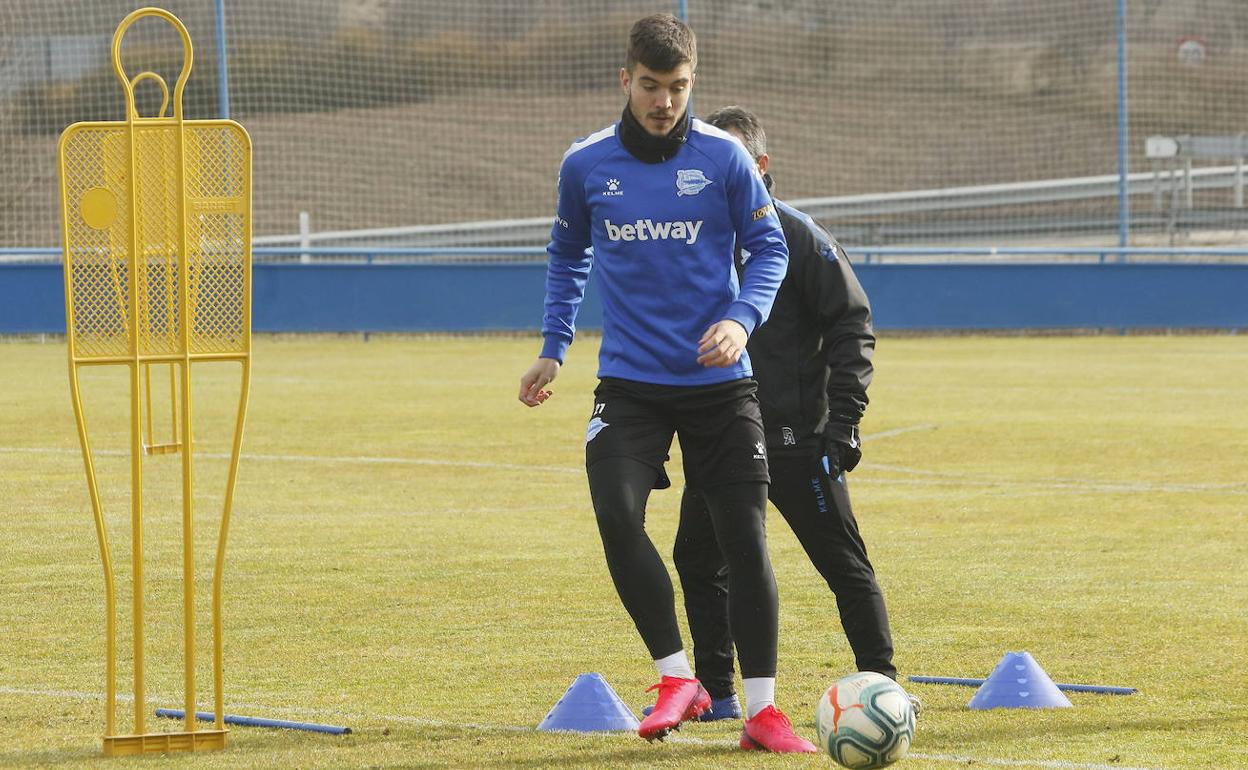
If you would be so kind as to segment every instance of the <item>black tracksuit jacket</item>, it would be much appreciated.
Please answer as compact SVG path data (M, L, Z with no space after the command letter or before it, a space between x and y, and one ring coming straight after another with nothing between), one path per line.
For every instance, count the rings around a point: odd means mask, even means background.
M869 401L866 392L873 374L872 358L875 342L868 300L842 248L831 235L809 216L778 200L775 203L790 253L788 270L768 320L753 333L746 347L752 362L769 449L779 449L803 445L821 435L828 420L857 425ZM737 253L737 265L740 270L746 258Z

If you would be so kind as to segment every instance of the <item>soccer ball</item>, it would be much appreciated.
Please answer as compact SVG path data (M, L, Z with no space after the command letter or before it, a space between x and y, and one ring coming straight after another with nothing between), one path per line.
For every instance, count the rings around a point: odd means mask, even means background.
M913 740L915 717L908 695L900 685L883 675L872 672L859 672L844 677L831 686L820 699L816 709L816 728L819 743L837 763L852 770L868 770L887 766L905 757Z

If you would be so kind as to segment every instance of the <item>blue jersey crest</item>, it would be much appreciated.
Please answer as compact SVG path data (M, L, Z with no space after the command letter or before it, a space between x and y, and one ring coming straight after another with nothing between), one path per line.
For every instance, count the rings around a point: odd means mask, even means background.
M696 195L713 182L700 169L681 169L677 171L676 184L678 196Z

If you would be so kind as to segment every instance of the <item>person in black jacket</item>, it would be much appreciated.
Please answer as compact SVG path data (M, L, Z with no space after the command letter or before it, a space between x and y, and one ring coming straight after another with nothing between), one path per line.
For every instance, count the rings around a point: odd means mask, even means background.
M868 300L841 247L831 235L807 215L777 200L775 204L790 251L789 271L778 292L771 315L748 342L762 412L772 479L768 497L792 528L809 557L834 594L842 625L859 669L896 678L892 641L884 599L853 514L844 475L862 459L858 426L867 405L875 341ZM701 491L685 488L673 558L682 584L694 651L696 675L713 697L713 707L702 719L740 718L733 686L733 644L728 625L727 571ZM771 190L764 131L754 113L736 106L723 108L706 117L706 122L734 134L745 146ZM750 256L738 253L738 270Z

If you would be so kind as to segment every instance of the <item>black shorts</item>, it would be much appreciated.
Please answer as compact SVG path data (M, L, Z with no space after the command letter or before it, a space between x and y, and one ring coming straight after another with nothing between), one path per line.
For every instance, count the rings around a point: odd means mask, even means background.
M657 469L659 476L654 488L661 489L671 486L663 466L668 458L673 435L679 436L686 482L689 486L708 487L733 482L769 482L765 437L754 380L747 378L712 385L684 386L659 385L614 378L603 378L597 387L586 438L586 467L606 457L630 457Z

